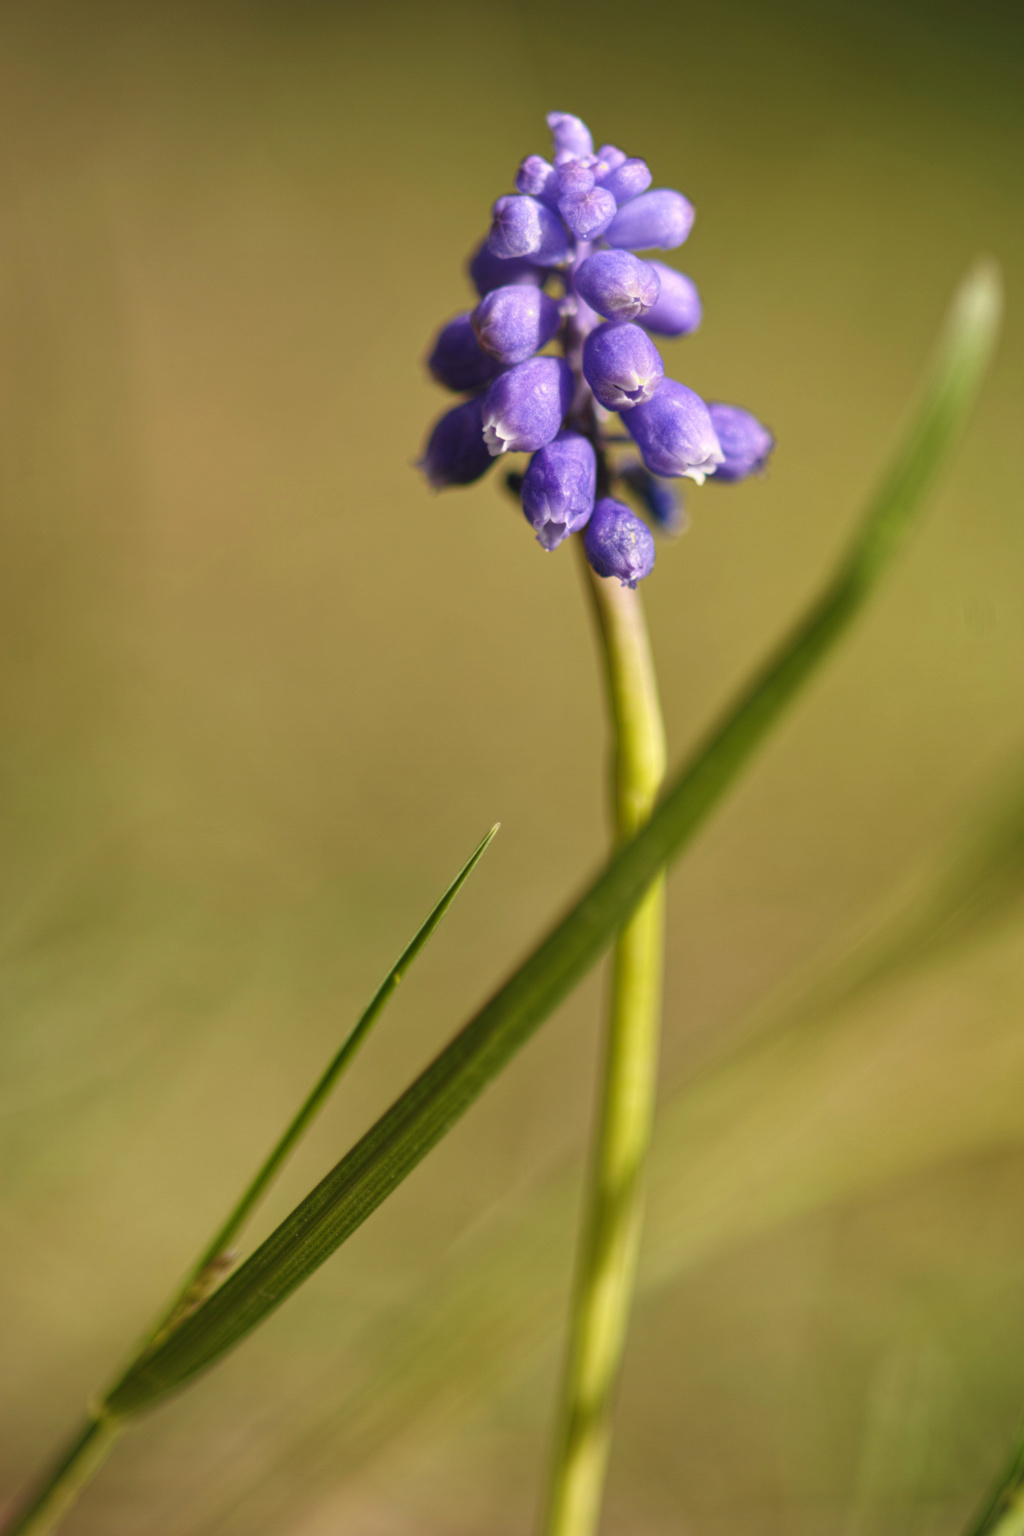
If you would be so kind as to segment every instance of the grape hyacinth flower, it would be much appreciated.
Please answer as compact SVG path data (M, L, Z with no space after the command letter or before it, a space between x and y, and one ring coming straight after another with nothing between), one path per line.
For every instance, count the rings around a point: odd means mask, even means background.
M483 352L502 365L510 366L528 360L554 337L561 325L559 307L555 300L538 288L524 285L512 285L492 290L478 305L471 318L475 338Z
M522 506L526 517L535 530L538 543L546 550L552 550L571 534L585 527L594 508L596 481L596 456L592 444L585 436L563 429L551 442L533 455L521 485Z
M530 284L540 287L547 277L545 271L524 258L503 259L493 255L486 237L471 255L467 264L468 274L481 299L495 288L516 284Z
M624 419L627 428L639 448L645 465L652 473L668 477L687 476L701 484L706 476L713 474L724 458L707 406L693 390L675 380L665 379L652 398L633 408Z
M682 194L668 189L647 192L626 202L619 210L606 232L607 243L613 247L633 250L648 249L672 249L684 243L691 230L695 216L693 207Z
M480 478L490 466L491 456L483 435L481 398L477 397L457 406L442 417L434 427L421 463L428 480L434 490L449 486L469 484Z
M434 488L469 484L481 478L495 458L523 453L531 457L502 476L503 485L517 497L542 549L552 552L576 534L593 569L630 587L651 573L655 550L640 513L658 534L677 532L684 521L676 485L681 479L735 481L763 471L775 443L753 415L737 406L707 404L686 384L667 376L656 339L692 335L703 319L700 295L690 277L642 253L672 250L687 240L694 222L694 208L680 191L656 186L647 161L607 142L596 149L588 125L571 113L549 113L551 150L526 154L492 205L490 231L471 253L467 270L480 302L445 325L434 340L427 365L438 384L466 397L435 424L420 463ZM633 439L643 463L622 455L618 445ZM634 511L610 494L618 487L633 503ZM628 438L614 428L611 413L618 412Z
M457 393L470 392L485 388L491 383L499 370L499 365L495 358L480 348L469 313L456 317L441 329L426 364L435 380L448 389Z
M652 399L664 376L664 365L656 347L642 328L630 322L607 322L596 328L586 339L583 350L583 374L597 400L608 409L622 411L630 410Z
M574 286L576 291L595 312L609 320L632 320L648 315L657 305L661 288L657 264L644 262L627 251L599 251L584 259L574 273ZM645 326L656 329L645 319Z
M495 456L508 451L532 451L543 447L555 438L569 409L573 394L573 376L565 360L552 357L535 357L512 368L498 377L483 400L482 419L483 439L490 454Z
M716 477L723 482L735 482L762 471L774 446L774 437L752 414L737 406L709 402L708 410L724 456L716 471Z
M702 318L702 307L697 288L690 278L658 261L646 263L659 281L659 291L657 297L642 318L645 328L658 335L672 337L691 334L699 328Z
M639 580L650 574L655 560L654 539L646 524L624 504L606 496L596 503L584 535L584 545L589 562L599 576L618 578L623 585L634 588Z
M492 226L488 241L490 252L498 258L528 258L539 266L562 266L568 263L571 253L571 241L568 231L553 210L536 198L524 195L499 197L492 210Z

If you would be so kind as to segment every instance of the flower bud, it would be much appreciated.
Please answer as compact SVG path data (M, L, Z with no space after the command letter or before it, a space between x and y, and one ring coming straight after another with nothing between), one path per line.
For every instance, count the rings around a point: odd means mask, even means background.
M558 209L562 219L578 240L585 241L595 239L603 234L615 218L617 205L612 194L604 188L593 185L585 192L563 194L559 199Z
M547 160L537 155L530 155L521 162L516 178L516 187L519 192L537 198L553 209L557 208L559 193L559 185L556 170Z
M551 340L561 326L561 316L558 303L540 289L521 285L513 285L493 290L482 300L472 315L472 326L481 348L503 365L517 364L531 357Z
M639 460L631 461L619 470L620 477L639 499L660 530L671 535L676 535L683 531L686 521L682 498L677 483L652 476Z
M575 157L588 156L593 154L593 141L589 130L581 120L574 116L558 112L552 112L547 115L546 121L552 135L555 152L567 153Z
M565 538L585 526L593 510L596 480L596 456L591 443L578 433L562 429L552 441L533 455L522 482L522 501L524 514L535 530L538 542L548 551L554 550Z
M639 448L646 467L654 474L669 477L689 476L699 485L724 459L707 406L694 391L675 380L665 378L652 399L625 414L624 423Z
M495 379L483 400L483 436L491 455L496 456L507 451L534 451L551 442L558 432L572 401L574 386L572 371L562 358L536 357L515 366Z
M625 152L612 145L604 145L598 150L594 169L597 183L602 185L607 176L625 162L627 158Z
M626 322L609 321L600 326L587 337L583 350L582 367L584 375L598 401L611 410L627 412L652 398L664 376L664 365L657 349L640 326Z
M649 265L660 279L660 291L657 301L643 317L643 324L649 330L659 335L678 336L690 334L698 329L702 318L702 307L697 288L690 278L658 261L651 261Z
M555 170L559 197L580 196L592 190L596 184L594 172L592 168L579 159L570 159Z
M482 399L478 396L457 406L441 417L434 427L423 457L419 463L432 487L437 490L450 485L468 484L480 478L490 466L491 456L484 441L482 425Z
M726 482L735 482L763 470L775 445L773 435L752 414L737 406L709 402L708 410L724 456L716 472L716 478Z
M575 271L573 278L574 287L592 309L609 320L633 320L643 315L646 326L646 316L658 299L660 280L654 263L646 263L624 249L598 252L586 258Z
M470 278L481 297L498 287L515 284L531 284L539 287L545 280L545 271L526 259L504 259L494 255L489 248L489 240L485 239L470 258L467 269Z
M694 208L682 194L668 189L659 189L641 194L622 206L605 233L606 242L613 247L633 250L659 248L670 249L682 244L688 236L694 220Z
M601 183L607 191L611 192L619 206L644 192L650 187L653 177L645 161L637 158L630 158L606 175Z
M493 206L493 223L489 238L489 250L496 256L506 258L527 257L540 266L557 266L566 264L570 255L570 242L565 228L557 214L536 198L521 194L500 197Z
M588 561L596 573L603 577L617 577L623 585L635 588L638 581L650 574L655 562L655 546L653 536L644 522L626 506L607 496L597 502L584 535L584 548Z
M482 389L491 383L498 370L498 364L482 350L475 335L469 314L462 314L445 325L438 334L427 362L428 367L435 380L446 388L460 393Z

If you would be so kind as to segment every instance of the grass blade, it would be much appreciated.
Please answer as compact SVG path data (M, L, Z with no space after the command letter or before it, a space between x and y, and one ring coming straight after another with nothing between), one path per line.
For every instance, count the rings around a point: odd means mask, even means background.
M411 964L428 941L499 829L497 823L484 837L385 976L357 1022L219 1230L207 1246L172 1301L151 1328L120 1380L136 1371L202 1303L232 1265L232 1244L285 1162L326 1101ZM2 1525L6 1536L43 1536L56 1528L124 1428L117 1417L96 1402L83 1426L21 1507Z
M821 596L675 778L646 826L618 851L552 932L360 1141L225 1284L188 1317L169 1338L128 1373L106 1399L105 1409L117 1415L139 1412L208 1367L264 1319L336 1250L427 1154L597 960L663 866L675 858L748 761L795 695L842 635L888 565L961 430L994 347L1001 308L999 276L987 265L976 268L958 289L928 385L889 472L864 517L847 554Z
M500 828L497 824L489 830L386 975L357 1022L223 1224L196 1263L172 1305L151 1335L153 1345L165 1339L217 1284L231 1263L231 1247L285 1162L312 1123L397 988L406 971L429 940L461 888Z

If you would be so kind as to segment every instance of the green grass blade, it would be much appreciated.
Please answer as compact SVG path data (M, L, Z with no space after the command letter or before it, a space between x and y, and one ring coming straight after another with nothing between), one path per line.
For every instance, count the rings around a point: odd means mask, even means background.
M345 1241L455 1123L485 1087L595 963L664 865L675 858L744 766L794 696L839 639L887 567L964 424L995 343L1001 309L999 277L988 265L975 269L959 288L926 390L893 463L835 576L796 629L749 685L673 781L648 824L614 856L558 925L449 1045L235 1274L147 1358L131 1369L107 1399L107 1409L120 1415L140 1411L202 1371L255 1327Z
M500 828L496 825L489 830L385 976L357 1022L219 1230L215 1234L190 1273L178 1295L151 1335L153 1344L164 1340L216 1285L231 1262L231 1247L285 1162L316 1117L400 983L406 971L431 937L454 899Z

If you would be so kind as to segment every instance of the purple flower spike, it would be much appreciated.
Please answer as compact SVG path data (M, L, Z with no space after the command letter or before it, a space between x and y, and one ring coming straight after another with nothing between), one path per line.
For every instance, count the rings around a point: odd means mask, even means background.
M542 202L531 196L511 195L499 198L493 206L493 222L488 244L492 254L501 258L528 258L540 266L559 266L567 263L570 256L570 242L566 229L556 214Z
M584 376L598 401L611 410L626 412L652 399L664 376L664 365L657 349L640 326L626 322L606 322L591 333L584 343L582 365Z
M669 477L688 476L699 484L723 462L724 457L707 406L695 392L677 381L665 378L651 401L628 412L623 418L627 429L638 445L645 464L653 474Z
M694 221L694 208L682 194L666 188L640 194L622 207L604 235L610 247L632 249L671 249L680 245L686 240Z
M482 389L491 383L498 370L498 364L482 350L476 338L469 314L463 314L450 321L438 334L427 362L428 367L435 380L446 388L460 393ZM508 291L520 292L514 288Z
M542 157L537 155L531 155L522 161L516 177L516 187L519 192L537 198L553 209L557 208L559 193L558 175L554 167Z
M482 425L482 398L477 397L459 405L440 418L433 429L420 465L433 489L441 489L448 486L469 484L481 477L490 466L492 459L484 440Z
M708 410L724 456L715 477L726 482L735 482L763 470L775 445L774 438L767 428L750 413L737 406L709 402Z
M542 285L546 274L533 263L524 259L502 259L490 252L488 240L485 239L470 258L467 268L469 276L481 297L498 287L514 284L525 284Z
M702 304L695 284L683 274L657 261L648 263L660 279L660 293L657 301L643 318L643 324L649 330L659 335L678 336L690 334L699 328L702 318Z
M629 158L603 178L602 184L614 197L617 204L621 205L647 191L653 179L652 175L645 161L635 158Z
M627 158L626 153L612 145L604 145L597 151L597 162L594 167L595 174L598 184L603 184L609 174L625 162Z
M588 561L597 574L603 577L617 577L623 585L635 588L637 582L650 574L655 562L655 546L653 536L644 522L622 503L606 496L597 502L584 534L584 546Z
M632 320L645 315L656 305L660 289L660 279L654 263L646 263L625 250L599 251L584 260L573 274L574 287L590 307L606 318L612 320Z
M571 193L560 197L558 207L561 217L577 239L584 241L593 240L604 234L615 218L617 206L613 196L607 189L595 186L581 194Z
M562 429L552 441L533 455L522 482L522 501L524 513L536 532L537 540L545 550L552 551L566 538L586 525L593 511L596 480L596 456L591 444L584 436Z
M593 141L589 130L579 118L565 113L552 112L547 115L546 122L551 131L556 154L566 153L574 157L580 157L593 155Z
M500 364L511 365L526 361L550 341L560 327L561 317L558 303L539 288L518 285L513 285L493 290L482 300L472 315L472 327L480 347Z
M517 365L498 377L483 398L483 436L491 455L496 456L507 451L533 452L551 442L557 434L572 401L574 386L572 371L562 358L538 357Z

